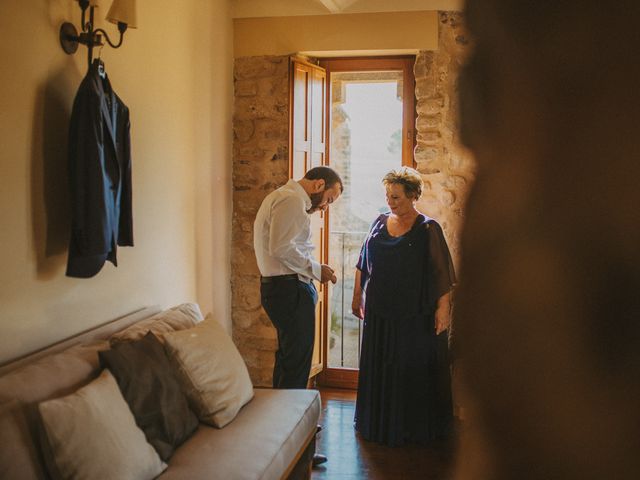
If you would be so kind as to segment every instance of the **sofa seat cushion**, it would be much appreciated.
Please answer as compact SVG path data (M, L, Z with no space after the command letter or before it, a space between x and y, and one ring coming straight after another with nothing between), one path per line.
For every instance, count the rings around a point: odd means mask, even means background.
M319 393L315 390L286 390L256 389L254 399L244 406L234 420L222 429L217 429L201 424L196 433L174 453L168 469L160 476L160 480L187 479L193 480L206 479L263 480L280 479L297 457L306 442L315 432L321 409Z

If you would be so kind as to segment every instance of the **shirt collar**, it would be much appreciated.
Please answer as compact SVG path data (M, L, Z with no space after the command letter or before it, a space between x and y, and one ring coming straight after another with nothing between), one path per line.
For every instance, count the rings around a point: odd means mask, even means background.
M304 200L305 204L305 210L309 210L312 206L311 198L304 189L296 180L290 179L286 185L295 192L298 196Z

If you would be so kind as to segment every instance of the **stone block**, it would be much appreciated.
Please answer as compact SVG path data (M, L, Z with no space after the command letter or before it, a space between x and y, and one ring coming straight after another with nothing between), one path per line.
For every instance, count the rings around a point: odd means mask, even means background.
M288 120L288 106L281 101L271 98L264 99L255 97L243 97L236 98L234 120L250 120L270 118L273 119Z
M440 112L444 108L445 102L444 97L440 96L429 98L423 98L419 99L416 106L416 110L418 115L434 115Z
M276 75L282 71L282 58L280 57L275 58L266 56L260 56L258 57L243 57L235 59L234 72L234 77L239 80L267 77Z
M455 171L462 171L467 172L471 177L475 169L475 164L469 159L468 155L461 154L457 152L453 152L450 157L449 164L449 168Z
M232 177L234 187L244 187L255 188L255 186L262 183L264 179L264 176L261 170L245 165L237 165L234 169Z
M266 78L262 78L255 81L258 95L264 97L277 97L281 99L288 99L289 95L289 79L287 74L282 76L275 76Z
M427 99L435 96L437 91L435 82L429 77L427 77L416 81L416 88L415 95L418 100L423 99Z
M255 133L257 138L277 141L278 145L283 145L288 143L289 137L289 123L283 119L273 120L275 119L261 119L255 121L256 126Z
M433 63L434 53L430 51L421 51L416 60L416 62L414 65L414 74L417 79L428 76L430 74Z
M419 115L416 124L416 126L419 132L425 131L430 129L432 130L438 128L442 122L442 115L439 113L435 115Z
M259 351L264 352L268 352L269 355L273 355L273 352L277 351L278 346L278 342L276 336L269 337L265 337L251 333L246 333L238 340L241 341L245 348Z
M255 215L260 204L265 195L267 194L263 193L262 194L254 192L241 192L243 193L234 195L234 204L235 212L241 212L240 215L248 216Z
M442 170L441 166L430 162L429 163L425 162L417 162L416 169L421 173L427 175L439 174Z
M441 147L428 145L420 141L414 149L414 158L416 162L431 162L439 160L443 154Z
M428 130L426 131L419 131L418 134L417 139L420 144L431 145L435 145L440 143L442 139L442 136L439 130Z
M465 177L457 175L448 176L445 182L445 187L454 190L464 189L467 185L467 180Z
M238 349L243 357L247 366L263 372L272 371L274 360L274 351L259 350L246 343L246 339L238 339L239 342Z
M237 149L237 153L234 160L244 159L251 160L258 160L264 157L264 151L254 145L248 144L250 145L240 145Z
M253 120L238 120L234 122L233 128L235 137L238 141L242 142L246 142L250 140L254 135L255 127Z
M440 194L440 201L444 206L449 207L453 205L455 203L456 199L456 194L451 190L443 190Z
M255 80L237 80L234 85L234 90L235 96L240 97L246 97L255 96L258 91L258 85Z

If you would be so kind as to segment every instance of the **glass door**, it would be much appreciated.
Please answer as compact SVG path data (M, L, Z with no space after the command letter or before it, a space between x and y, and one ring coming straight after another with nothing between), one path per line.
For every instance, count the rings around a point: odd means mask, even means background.
M413 166L414 130L415 121L413 68L414 58L326 60L321 63L327 70L329 93L327 100L328 122L328 164L342 176L345 188L341 199L332 206L329 215L327 238L329 263L338 273L338 284L329 286L325 330L325 367L320 381L323 385L347 388L356 388L362 330L361 321L351 313L355 268L363 241L373 220L387 208L381 180L389 170L405 165Z

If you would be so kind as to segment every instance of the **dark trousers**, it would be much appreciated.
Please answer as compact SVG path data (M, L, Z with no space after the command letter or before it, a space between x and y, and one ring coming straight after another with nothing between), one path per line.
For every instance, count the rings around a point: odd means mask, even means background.
M314 344L315 326L315 307L317 300L317 292L313 283L307 284L289 276L264 278L261 284L261 299L262 305L277 331L279 347L275 355L275 362L273 376L273 387L285 389L299 388L306 389L310 371Z

